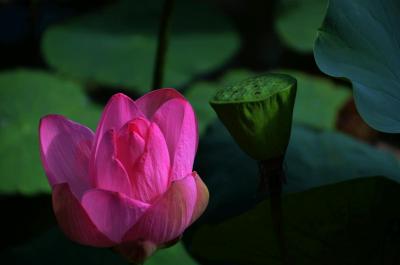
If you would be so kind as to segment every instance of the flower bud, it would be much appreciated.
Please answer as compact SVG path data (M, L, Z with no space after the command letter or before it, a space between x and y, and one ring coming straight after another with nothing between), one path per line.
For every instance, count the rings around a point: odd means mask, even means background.
M188 226L192 224L204 211L208 203L208 189L193 168L193 164L198 142L197 122L194 111L188 101L174 89L160 89L147 94L135 101L122 94L117 94L112 97L105 108L95 133L84 126L59 115L49 115L42 118L39 127L40 151L42 162L52 190L53 208L60 227L69 238L80 244L98 247L111 247L133 262L140 263L146 259L158 248L169 246L179 238Z

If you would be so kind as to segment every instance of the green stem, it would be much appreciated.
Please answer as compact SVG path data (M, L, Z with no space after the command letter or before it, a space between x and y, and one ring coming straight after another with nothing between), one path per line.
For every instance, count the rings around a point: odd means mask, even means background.
M171 22L172 13L174 5L175 0L165 0L161 17L158 38L157 50L156 55L154 67L153 80L152 88L153 90L161 88L163 84L164 74L166 55L168 48L169 30Z
M282 264L287 265L292 264L289 260L287 242L285 237L283 224L282 197L282 188L285 177L283 167L283 157L279 157L281 158L272 159L264 161L260 161L259 163L261 179L261 188L267 191L269 195L270 201L270 209L271 213L272 223L281 254L282 260Z

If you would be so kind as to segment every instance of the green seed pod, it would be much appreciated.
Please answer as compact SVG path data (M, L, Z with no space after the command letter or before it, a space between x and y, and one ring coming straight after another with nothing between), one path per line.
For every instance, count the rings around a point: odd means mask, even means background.
M259 160L266 160L283 156L288 145L292 123L292 116L296 94L297 84L296 80L289 75L271 73L264 75L247 79L229 87L223 88L218 90L215 96L210 102L211 105L216 112L219 118L224 124L241 148L254 159Z

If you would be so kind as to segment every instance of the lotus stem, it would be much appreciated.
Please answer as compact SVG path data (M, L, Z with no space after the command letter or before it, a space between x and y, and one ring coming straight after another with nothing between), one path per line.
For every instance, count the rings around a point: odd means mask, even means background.
M283 168L283 155L282 157L261 161L259 161L259 165L260 175L261 179L260 188L265 191L269 194L270 202L270 208L273 228L274 230L281 254L282 260L282 265L291 265L290 259L289 259L287 243L284 232L282 204L282 190L283 184L285 180L285 176Z
M163 84L164 79L165 65L167 50L168 50L169 32L174 4L175 4L175 0L165 0L164 3L160 23L158 35L158 41L155 61L154 65L153 80L152 89L155 90L161 88Z

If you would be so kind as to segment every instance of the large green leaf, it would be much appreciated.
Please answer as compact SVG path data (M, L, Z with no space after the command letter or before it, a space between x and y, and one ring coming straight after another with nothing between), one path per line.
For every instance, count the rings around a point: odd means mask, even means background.
M51 265L55 264L64 265L78 264L87 265L110 265L129 264L123 258L109 249L96 248L88 247L76 244L69 240L62 234L60 230L53 228L39 237L24 245L6 250L0 253L0 259L3 264L13 265L32 264ZM193 265L197 264L186 252L182 244L179 243L174 246L169 248L160 250L146 262L146 265L176 265L178 264Z
M285 236L288 243L288 252L294 264L303 265L334 265L338 264L349 265L365 264L366 265L399 264L400 258L400 236L399 231L400 209L397 204L400 199L400 184L383 178L374 177L354 180L317 188L301 193L292 194L284 197L283 202ZM272 227L269 201L266 200L247 212L231 219L217 223L211 223L202 226L192 233L191 249L194 255L203 260L226 264L261 265L265 264L272 265L282 264L278 247Z
M163 1L159 0L139 1L122 0L113 5L96 12L50 28L45 34L43 41L43 50L45 57L49 64L62 72L84 80L97 82L108 85L120 85L134 88L139 92L144 92L150 89L157 38L158 25ZM178 0L175 6L168 53L164 86L173 86L180 85L190 80L193 76L218 66L231 55L237 47L237 36L231 29L223 15L202 1L192 1Z
M369 145L341 133L330 131L315 131L301 127L294 127L291 140L286 155L286 164L288 181L284 188L287 193L303 191L312 188L363 177L374 176L383 176L387 178L400 183L400 162L394 154L377 149Z
M63 115L94 128L100 115L99 108L90 103L83 93L81 87L76 83L40 71L20 70L0 73L0 180L0 193L17 193L31 194L50 191L39 157L38 134L38 126L40 118L46 114L55 113Z
M324 14L329 0L280 0L278 7L278 15L276 21L276 29L283 41L290 47L300 52L306 53L307 52L312 52L313 44L317 34L317 31L323 20Z
M352 81L356 105L361 115L369 125L379 130L387 132L400 132L400 118L398 111L400 103L400 1L396 0L379 1L375 0L331 0L326 17L315 44L315 58L320 69L327 74L337 77L346 77Z

